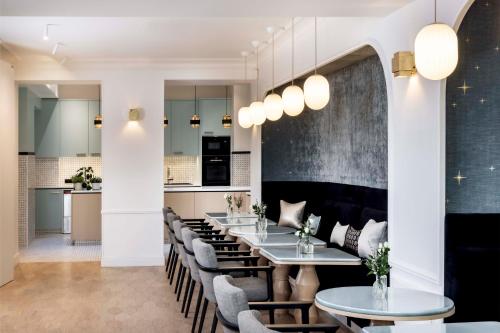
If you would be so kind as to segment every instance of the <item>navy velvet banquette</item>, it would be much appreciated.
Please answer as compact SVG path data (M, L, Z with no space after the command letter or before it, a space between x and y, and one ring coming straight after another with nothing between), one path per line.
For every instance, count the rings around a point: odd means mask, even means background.
M312 213L321 217L320 226L316 237L328 243L328 247L338 247L330 242L330 235L337 221L344 225L349 224L359 231L371 219L378 222L387 220L387 190L343 184L319 182L307 182L273 181L262 183L262 201L268 206L266 216L275 221L279 221L280 211L280 199L292 203L306 201L304 220ZM362 285L371 285L374 281L373 276L367 276L368 270L363 266L320 266L316 267L320 283L319 290L335 287ZM296 274L296 270L292 270L291 275Z

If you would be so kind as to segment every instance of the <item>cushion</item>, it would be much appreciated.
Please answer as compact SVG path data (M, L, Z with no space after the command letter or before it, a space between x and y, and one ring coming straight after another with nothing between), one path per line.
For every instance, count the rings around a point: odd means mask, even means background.
M368 258L369 256L374 254L378 247L378 244L387 241L387 222L385 221L376 223L372 218L365 226L361 231L358 241L358 253L360 257L364 258Z
M311 233L312 235L316 235L319 229L321 218L321 216L317 216L311 213L308 219L309 223L310 223Z
M255 310L246 310L238 313L238 325L241 333L278 333L279 331L272 330L267 328L261 321L261 315L259 311Z
M349 226L349 225L342 226L339 222L337 222L332 231L330 238L330 242L336 244L337 244L341 247L343 247L345 242L346 233Z
M241 289L234 286L234 280L230 276L224 275L214 277L213 281L215 293L218 308L224 319L236 327L238 325L238 321L237 317L239 312L249 309L248 298L244 290Z
M297 229L301 228L304 210L307 201L303 201L296 203L289 203L280 199L280 216L279 220L278 225L283 226L291 227Z
M232 283L235 287L240 288L245 292L249 301L265 301L269 299L266 279L261 278L257 277L243 277L241 278L236 278L232 280Z
M361 233L361 230L354 229L350 224L346 232L345 239L344 247L349 250L353 251L355 253L359 252L358 251L358 243L359 237Z

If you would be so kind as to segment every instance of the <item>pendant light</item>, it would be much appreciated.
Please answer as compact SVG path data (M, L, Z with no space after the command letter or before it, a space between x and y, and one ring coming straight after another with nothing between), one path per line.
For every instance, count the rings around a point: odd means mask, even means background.
M250 114L250 108L245 106L239 109L238 114L238 124L243 128L250 128L253 124ZM245 68L244 77L245 81L247 81L247 62L248 52L243 52L241 53L244 58L244 70Z
M228 88L227 86L225 87L226 91L226 112L222 119L222 122L223 128L231 128L232 123L232 119L230 114L228 114Z
M163 123L163 125L165 128L168 127L169 121L166 116L164 116Z
M294 18L292 18L292 41L291 39L292 47L292 81L290 85L284 89L282 96L283 104L284 108L284 112L290 116L297 116L303 111L304 107L304 95L302 89L298 86L294 84Z
M304 96L305 102L308 107L313 110L319 110L324 108L328 104L330 97L330 89L328 80L323 76L317 73L317 16L314 19L315 48L315 61L314 74L308 77L304 84Z
M456 33L451 27L446 24L437 22L437 5L435 0L434 3L434 23L433 23L422 28L417 35L415 41L415 63L418 73L430 80L441 80L451 75L457 66L458 60L458 41Z
M95 116L94 120L94 124L95 128L100 129L102 128L102 124L103 118L101 114L101 88L99 85L99 111L98 115Z
M198 108L197 97L197 88L198 87L194 86L195 104L195 112L193 116L191 117L190 122L191 127L196 129L200 127L200 118L198 114L197 113Z
M250 106L250 113L253 124L257 126L261 125L265 122L266 118L266 113L264 107L264 103L261 101L259 101L259 76L260 78L259 71L259 49L258 51L259 42L254 40L253 44L255 48L256 60L257 69L256 88L256 100Z
M268 27L267 30L270 33L272 33L272 89L271 94L267 95L264 101L264 107L267 119L274 121L278 120L282 117L283 113L283 103L282 99L280 95L274 92L275 82L275 31L274 27Z

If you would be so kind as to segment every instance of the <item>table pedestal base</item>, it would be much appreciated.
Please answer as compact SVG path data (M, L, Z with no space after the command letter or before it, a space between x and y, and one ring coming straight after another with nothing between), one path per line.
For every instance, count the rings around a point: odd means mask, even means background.
M295 296L297 300L302 301L309 301L313 302L317 291L319 286L319 281L316 272L315 267L310 265L301 265L299 272L296 279L296 292ZM309 308L309 323L316 323L318 319L318 313L316 308L314 304ZM294 312L294 316L297 323L301 323L301 313L299 309Z
M273 271L273 279L274 301L288 301L290 297L291 292L289 282L288 282L290 267L289 265L284 265L274 264L275 269ZM286 315L288 310L284 309L280 309L275 311L277 315Z

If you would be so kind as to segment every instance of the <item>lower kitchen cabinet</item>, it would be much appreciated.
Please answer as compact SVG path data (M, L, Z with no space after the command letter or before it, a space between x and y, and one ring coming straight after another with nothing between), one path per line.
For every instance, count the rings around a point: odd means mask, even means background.
M101 240L101 193L73 193L71 198L72 208L72 231L71 238L73 242L82 241L97 241Z
M170 207L174 210L176 214L180 216L184 219L191 219L195 218L194 212L195 210L194 204L195 200L194 201L195 193L193 192L169 192L164 194L164 207Z
M225 192L195 192L195 211L194 215L198 218L204 218L206 212L225 212L227 206L226 201L224 197Z
M36 199L36 213L35 230L42 232L62 232L63 228L63 190L55 189L38 189L35 191Z

